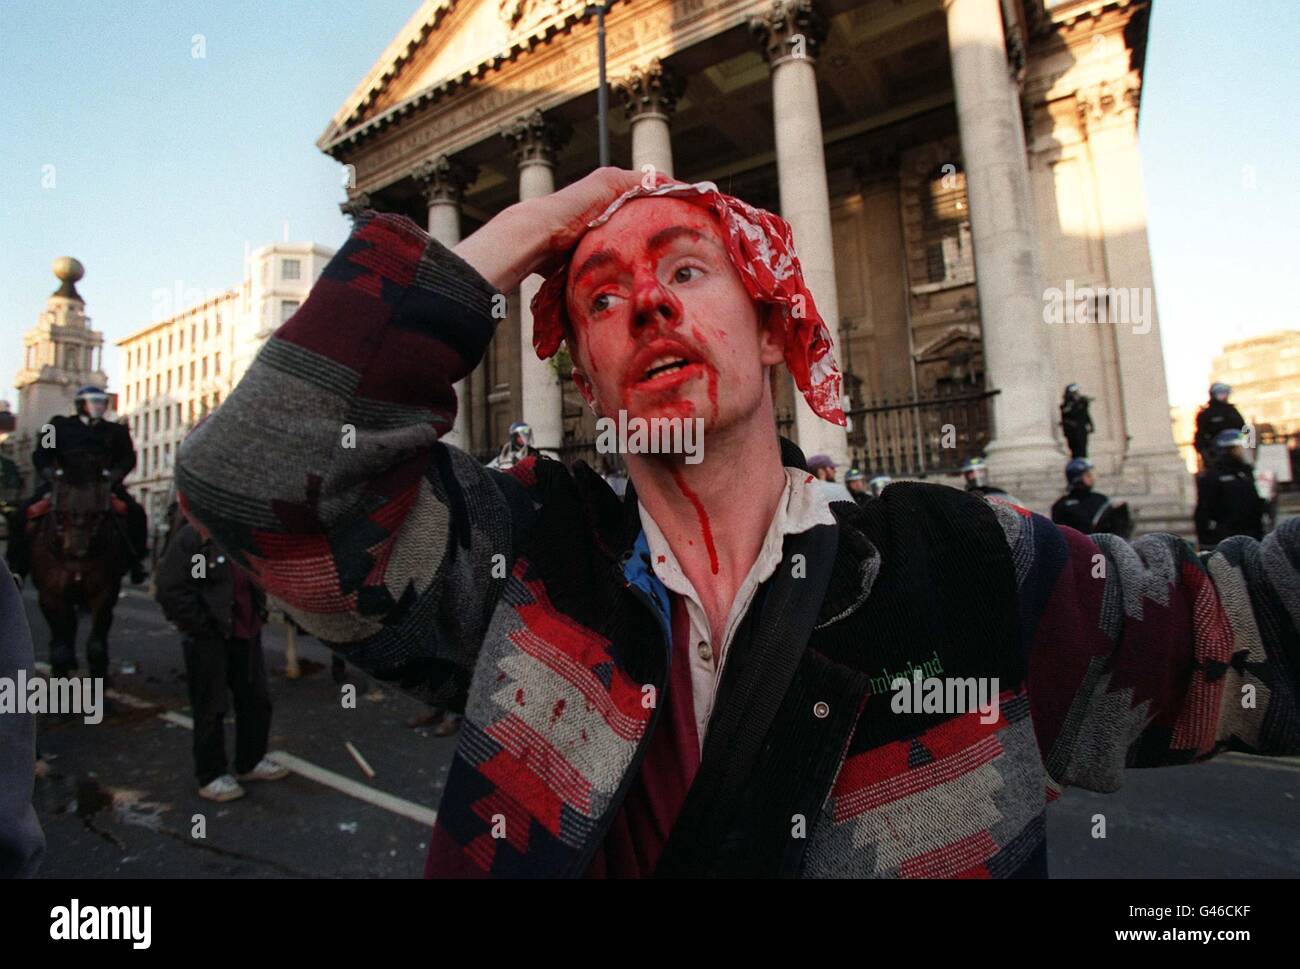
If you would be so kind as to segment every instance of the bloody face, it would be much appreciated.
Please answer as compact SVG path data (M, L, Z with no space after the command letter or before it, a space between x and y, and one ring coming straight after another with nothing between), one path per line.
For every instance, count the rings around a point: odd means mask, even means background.
M750 297L727 252L719 223L710 211L675 198L646 198L629 201L601 226L586 233L573 254L565 292L570 325L575 382L599 415L613 417L622 409L631 417L703 417L706 433L754 417L766 390L766 368L782 360L782 348L764 323L765 315Z

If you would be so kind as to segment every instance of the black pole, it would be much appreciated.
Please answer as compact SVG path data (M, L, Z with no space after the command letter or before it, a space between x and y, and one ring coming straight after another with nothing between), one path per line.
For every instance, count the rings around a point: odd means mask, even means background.
M606 79L605 24L606 2L603 0L596 8L597 22L599 83L598 90L598 119L599 163L602 167L610 165L608 122L608 94Z

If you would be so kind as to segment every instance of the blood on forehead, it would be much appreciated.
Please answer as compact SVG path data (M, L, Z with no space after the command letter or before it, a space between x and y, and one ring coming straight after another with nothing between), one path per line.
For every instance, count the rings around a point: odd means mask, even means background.
M678 240L704 241L714 246L723 257L728 256L721 225L713 213L680 200L668 198L636 199L605 224L586 233L574 251L567 277L567 292L569 297L588 274L611 263L633 267L653 259Z
M628 202L675 202L674 210L681 210L683 203L720 230L721 241L747 292L756 303L768 305L773 321L784 335L785 362L811 409L829 422L843 425L845 420L840 401L841 378L832 353L831 334L816 309L796 256L791 228L784 219L718 191L714 183L682 183L660 178L653 187L637 186L613 201L602 215L588 224L592 231L605 227ZM532 300L534 349L543 360L557 352L569 329L567 306L569 270L576 258L581 271L583 261L595 253L585 244L596 245L602 238L588 231L565 263L545 281ZM657 206L655 212L668 211L666 206ZM614 239L607 246L623 245Z

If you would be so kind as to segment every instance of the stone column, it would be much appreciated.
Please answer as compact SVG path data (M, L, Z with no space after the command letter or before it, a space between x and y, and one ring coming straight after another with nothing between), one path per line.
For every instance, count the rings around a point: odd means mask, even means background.
M1056 475L1064 460L1051 431L1056 419L1054 394L1055 380L1043 312L1044 288L1032 207L1028 164L1018 92L1008 64L999 0L944 0L960 137L969 201L986 372L991 386L1001 392L993 398L994 434L987 452L995 480L1001 472L1034 476L1049 472Z
M1147 209L1137 137L1137 107L1141 78L1134 72L1115 85L1104 83L1076 93L1080 129L1086 138L1093 169L1106 264L1106 285L1113 291L1120 290L1127 299L1127 317L1114 319L1117 300L1107 301L1098 296L1109 315L1103 324L1115 327L1125 429L1128 439L1127 456L1175 453L1167 390L1146 228Z
M413 171L412 176L419 186L427 204L427 221L429 235L451 250L460 240L460 205L465 191L478 175L476 170L444 155L425 160ZM468 378L463 378L454 385L458 405L456 423L442 439L445 443L464 449L469 447L472 436L472 408L474 402L470 399Z
M774 0L769 13L751 18L748 26L760 42L771 68L773 88L773 116L781 214L791 224L797 255L817 308L830 330L835 354L840 356L839 318L828 185L814 63L817 47L826 34L826 24L811 0ZM808 406L800 393L795 393L797 440L805 454L826 453L842 468L848 465L848 448L845 430L818 417Z
M521 418L532 426L535 446L541 449L556 449L563 443L562 388L551 361L538 359L533 347L531 301L543 282L541 275L533 274L520 284L521 399L515 402ZM501 132L514 149L519 168L520 200L526 201L555 191L554 169L555 158L567 135L558 125L546 119L539 109L520 118Z
M614 81L612 86L624 107L631 126L632 154L632 169L639 170L649 164L657 171L670 177L673 173L672 151L669 119L684 89L684 81L668 66L655 57L646 68L634 67L628 76Z

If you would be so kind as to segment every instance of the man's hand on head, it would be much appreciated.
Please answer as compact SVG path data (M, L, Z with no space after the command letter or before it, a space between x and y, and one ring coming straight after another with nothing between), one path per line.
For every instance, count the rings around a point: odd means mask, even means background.
M606 166L596 170L579 180L552 194L520 202L505 209L455 247L454 251L500 291L510 292L532 273L547 274L556 268L565 254L581 237L590 221L600 215L609 204L641 181L641 173Z

